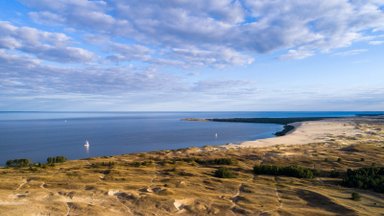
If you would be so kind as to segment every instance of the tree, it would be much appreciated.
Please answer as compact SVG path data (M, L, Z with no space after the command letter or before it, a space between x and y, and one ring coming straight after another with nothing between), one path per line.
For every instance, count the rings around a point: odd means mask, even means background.
M22 167L26 167L30 165L31 163L32 162L28 159L15 159L13 160L9 160L6 162L6 166L9 167L15 167L19 168Z
M275 175L278 176L278 175L285 176L301 178L313 178L314 174L312 170L311 169L298 166L285 166L265 165L261 165L257 166L254 166L253 170L255 174Z
M66 161L68 159L63 156L57 156L55 157L49 157L47 158L47 162L48 164L61 163Z

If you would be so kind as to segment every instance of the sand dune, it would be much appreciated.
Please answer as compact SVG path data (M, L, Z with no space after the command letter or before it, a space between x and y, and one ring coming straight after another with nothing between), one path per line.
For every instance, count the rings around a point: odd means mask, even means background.
M296 145L314 143L320 143L329 141L336 138L340 136L354 136L362 132L357 128L355 124L347 119L341 120L326 120L305 122L299 123L294 123L290 125L295 126L295 130L292 132L284 136L270 138L244 142L238 145L232 144L225 146L231 148L264 147L272 146L277 145Z

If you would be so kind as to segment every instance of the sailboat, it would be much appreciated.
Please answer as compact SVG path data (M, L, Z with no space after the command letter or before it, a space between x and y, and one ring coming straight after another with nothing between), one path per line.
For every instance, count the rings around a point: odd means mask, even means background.
M84 146L84 147L88 148L90 145L88 140L86 140Z
M215 133L215 138L219 137L218 136L218 133Z

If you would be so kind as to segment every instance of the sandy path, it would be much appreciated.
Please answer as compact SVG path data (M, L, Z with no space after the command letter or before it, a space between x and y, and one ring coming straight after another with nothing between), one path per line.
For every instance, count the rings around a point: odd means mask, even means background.
M361 132L360 130L356 129L354 124L350 123L348 120L323 120L319 121L313 121L298 123L291 124L297 127L293 132L288 134L284 136L276 137L251 141L247 141L237 145L233 144L222 146L228 148L236 148L259 147L265 147L277 145L293 145L302 144L317 143L326 142L335 137L340 136L353 136Z
M28 181L24 179L23 179L22 183L15 189L15 191L20 190Z
M244 184L239 184L238 188L237 186L237 190L236 193L228 200L230 201L232 205L231 204L231 209L232 209L237 206L237 203L235 201L240 194L240 190L243 185Z
M71 215L70 214L71 208L69 204L67 203L69 202L66 202L67 210L68 211L64 214L67 216Z
M278 203L278 204L275 208L265 211L264 211L259 215L270 215L270 213L278 210L283 207L282 199L281 198L278 191L278 186L277 177L273 178L275 179L275 191L276 199Z

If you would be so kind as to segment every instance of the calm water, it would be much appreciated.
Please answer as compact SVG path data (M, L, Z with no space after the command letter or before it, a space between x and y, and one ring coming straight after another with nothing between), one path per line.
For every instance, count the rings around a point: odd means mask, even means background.
M50 156L63 155L70 159L76 159L89 157L122 154L127 153L168 149L175 149L194 146L215 145L229 143L237 143L241 141L272 137L273 133L282 129L282 125L266 124L208 122L195 122L181 121L180 119L190 117L210 118L253 117L312 117L325 116L329 117L344 116L353 116L357 112L214 112L123 112L119 113L51 112L0 112L0 165L4 164L7 159L28 158L36 162L44 162ZM87 150L83 145L87 138L92 146Z

